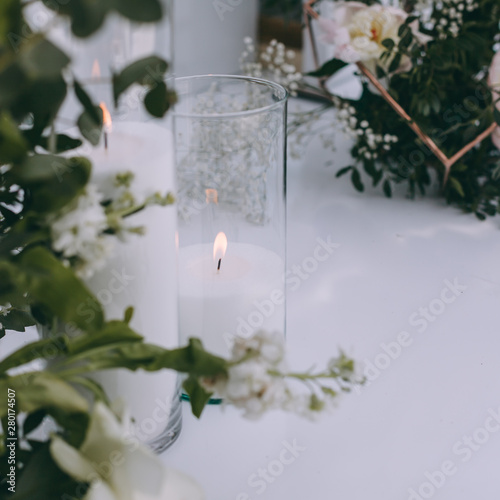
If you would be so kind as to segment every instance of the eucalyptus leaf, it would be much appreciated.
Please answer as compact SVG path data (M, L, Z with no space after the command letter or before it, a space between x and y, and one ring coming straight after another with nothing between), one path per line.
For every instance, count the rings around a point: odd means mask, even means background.
M152 22L159 21L163 15L162 3L158 0L141 0L138 2L135 0L115 0L113 5L118 12L125 17L134 21L143 22Z
M52 43L40 35L37 35L29 41L31 42L25 45L25 49L21 51L18 60L21 67L27 77L32 80L39 79L50 79L60 77L62 70L67 66L70 61L69 57L61 50Z
M79 139L71 137L65 134L57 134L55 137L55 150L51 153L61 153L69 151L78 148L82 145L82 141ZM49 137L42 137L39 142L39 145L47 151L49 151Z
M90 179L91 165L87 159L79 157L69 158L53 155L35 155L27 157L21 164L15 166L9 173L7 177L32 193L28 204L29 208L39 213L45 213L58 210L66 205L83 191L84 187Z
M146 85L152 87L163 82L164 76L168 68L168 62L157 56L150 56L137 61L124 68L121 72L113 75L113 92L115 105L118 105L119 98L128 88L134 84Z
M317 77L319 78L324 77L328 77L333 75L341 69L348 65L348 64L343 61L335 58L330 60L325 63L318 69L314 71L307 73L307 76Z
M169 97L170 97L169 92L165 83L164 82L160 82L153 88L147 93L144 99L144 104L148 112L153 116L159 118L163 117L170 108L171 104Z
M60 15L64 15L69 17L71 21L71 29L74 35L81 38L86 38L93 34L102 26L111 6L109 0L66 0L62 1L50 0L42 0L46 7L53 10Z
M77 121L77 125L83 137L89 141L93 146L97 146L100 142L103 124L103 113L101 108L96 106L92 112L84 110L80 116ZM99 121L95 121L95 116L99 117Z
M84 89L82 85L75 79L73 83L74 87L75 94L79 101L82 105L84 109L88 114L91 119L97 124L102 124L103 116L101 108L95 105L92 101L90 97Z

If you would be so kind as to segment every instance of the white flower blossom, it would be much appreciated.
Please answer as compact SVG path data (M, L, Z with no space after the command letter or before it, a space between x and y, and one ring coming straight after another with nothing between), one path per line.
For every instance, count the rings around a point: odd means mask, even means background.
M288 375L285 354L284 338L282 334L260 331L249 339L237 338L234 344L227 375L213 379L205 379L201 382L207 390L214 391L228 403L244 410L244 416L253 419L260 417L264 412L274 409L290 411L302 416L313 418L322 411L333 408L338 392L318 384L319 391L298 391L296 387L302 377ZM327 373L341 379L340 383L359 382L352 377L351 364L345 362L346 358L342 356L331 361ZM305 379L312 378L309 374L304 374Z
M110 409L101 402L97 402L93 410L85 439L78 450L54 434L50 443L50 452L53 459L61 470L78 481L91 483L84 500L202 500L204 496L198 485L190 478L179 472L165 468L161 460L148 449L136 441L131 440L128 422L120 423Z
M357 1L336 2L333 9L332 18L320 17L318 23L324 34L323 39L325 43L334 45L335 57L345 62L350 63L361 61L373 71L376 63L386 48L382 43L385 39L393 40L396 45L400 42L398 31L409 15L401 9L394 7L376 4L369 6ZM411 30L417 43L423 44L429 42L431 38L419 32L417 19L408 25ZM408 71L412 65L409 57L402 57L399 71ZM391 62L387 61L386 66Z
M76 273L83 278L89 278L98 270L103 268L113 249L113 238L102 233L108 226L107 217L101 204L102 196L95 185L88 184L84 193L77 198L70 206L65 208L51 223L52 246L55 251L61 252L64 258L77 258Z

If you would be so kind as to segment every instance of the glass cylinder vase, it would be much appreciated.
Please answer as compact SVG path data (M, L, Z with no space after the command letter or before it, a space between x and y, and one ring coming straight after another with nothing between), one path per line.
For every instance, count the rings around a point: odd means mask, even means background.
M285 288L284 284L286 216L285 204L287 91L280 85L260 79L234 76L208 75L175 79L179 100L174 111L178 197L177 203L179 222L179 325L181 342L185 344L190 337L199 337L208 351L227 357L236 337L247 338L262 329L285 333Z
M165 77L154 62L145 67L150 77L147 89L140 85L131 85L121 96L116 107L112 87L112 78L131 63L154 54L168 61L172 58L170 0L162 0L163 18L159 23L135 23L115 14L109 15L100 30L88 38L77 38L72 32L68 21L56 24L50 38L65 50L72 59L71 71L95 104L103 109L103 133L97 146L85 141L82 147L67 153L72 156L85 156L92 162L91 191L109 206L110 201L121 197L117 211L132 212L124 220L129 229L122 232L124 237L100 235L112 246L105 264L82 274L86 284L103 305L106 320L123 319L127 308L133 307L134 311L130 324L131 328L144 337L144 342L170 349L179 347L176 254L176 207L150 203L153 198L165 197L168 192L175 193L174 150L171 115L155 120L144 109L143 98L154 82L160 81ZM90 375L100 383L111 401L121 399L133 419L132 429L137 439L157 451L163 450L176 440L181 430L181 412L180 389L176 372L169 370L150 373L140 370L134 372L118 368ZM80 131L74 126L82 112L82 106L71 90L57 119L57 131L81 139L85 133L80 122ZM53 11L33 5L32 22L52 23ZM83 303L80 314L91 316L95 313ZM144 203L148 206L143 210L132 210Z

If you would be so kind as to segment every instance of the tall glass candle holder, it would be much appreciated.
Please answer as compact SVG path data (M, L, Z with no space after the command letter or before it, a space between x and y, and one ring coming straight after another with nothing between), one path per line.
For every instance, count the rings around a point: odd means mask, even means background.
M171 114L162 119L154 119L145 111L143 100L147 89L139 85L130 85L115 107L112 86L112 77L137 60L153 54L171 62L171 19L170 0L161 0L164 18L158 23L136 23L114 14L108 16L101 29L89 38L79 39L72 34L68 20L56 23L51 38L72 57L71 71L95 104L103 109L103 133L98 144L93 146L88 142L67 154L87 156L92 164L91 182L103 201L117 200L116 213L133 213L125 219L130 231L124 230L123 241L116 236L103 240L113 246L104 265L90 275L83 276L87 286L102 303L107 320L123 319L126 308L132 306L134 310L130 327L143 336L145 342L169 349L179 347L176 251L177 216L175 206L150 205L148 200L160 198L175 190L174 146ZM113 369L91 375L103 386L111 401L121 399L134 421L131 431L137 439L160 452L176 440L181 430L181 413L180 390L176 372L169 370L150 373L140 370L133 372L123 369ZM58 116L57 130L74 137L82 137L75 125L83 109L72 90ZM54 18L53 12L36 3L30 15L34 22L51 23ZM153 81L164 79L160 64L152 63L145 68ZM82 305L82 314L95 314L86 305ZM122 186L117 188L117 174L126 174L121 176ZM134 211L143 203L149 204L145 210ZM124 181L133 177L129 186Z
M175 128L179 246L178 264L179 272L179 323L181 343L198 336L208 350L218 355L227 356L236 337L248 337L262 329L285 333L285 288L284 284L285 260L286 212L285 207L287 91L280 85L267 81L248 77L209 75L176 79L179 101L174 111Z

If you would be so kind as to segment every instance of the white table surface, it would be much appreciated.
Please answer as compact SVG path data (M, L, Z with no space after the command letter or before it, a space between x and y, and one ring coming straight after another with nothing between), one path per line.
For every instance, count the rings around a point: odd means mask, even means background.
M378 190L360 194L353 189L348 178L334 179L337 167L348 165L348 142L339 137L340 150L336 153L323 149L319 138L311 142L303 159L288 162L288 270L313 255L318 238L330 239L340 245L295 291L288 290L287 340L291 364L297 369L323 364L341 347L357 359L385 366L361 392L345 396L336 412L314 423L280 412L269 414L257 422L244 420L234 408L208 407L199 421L190 415L189 407L185 403L182 435L173 447L161 455L164 462L196 477L206 491L207 500L304 500L308 499L375 500L416 500L423 498L462 500L500 498L500 425L490 416L495 413L500 423L500 333L498 326L500 303L500 218L480 222L474 217L447 206L437 195L412 201L399 194L389 201ZM409 341L395 360L382 355L382 345L396 341L403 331ZM449 305L439 301L447 280L466 287L461 293L444 292ZM430 307L438 314L423 322L420 309ZM282 450L294 443L301 448L296 457ZM433 473L444 467L449 475ZM426 475L433 475L434 487ZM334 166L324 165L333 158ZM288 464L279 463L280 455Z

